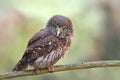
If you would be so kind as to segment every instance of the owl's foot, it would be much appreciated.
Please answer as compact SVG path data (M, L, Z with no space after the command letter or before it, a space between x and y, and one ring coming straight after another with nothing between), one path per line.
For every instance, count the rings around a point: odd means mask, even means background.
M48 67L48 71L51 73L55 72L54 71L54 67L52 66L50 67Z
M32 71L36 74L37 74L41 72L42 68L36 68ZM55 72L54 71L54 67L52 66L50 67L48 67L48 71L51 73Z
M36 74L41 73L39 72L43 69L40 68L36 68L32 71Z

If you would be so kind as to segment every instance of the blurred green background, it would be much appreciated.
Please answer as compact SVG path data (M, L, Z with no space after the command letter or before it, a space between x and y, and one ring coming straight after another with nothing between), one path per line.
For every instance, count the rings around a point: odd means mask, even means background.
M0 74L8 72L10 72L14 66L22 56L25 50L28 41L33 35L34 34L42 28L43 28L46 23L51 16L58 14L63 15L69 17L72 21L73 22L75 31L74 36L72 39L72 44L68 52L65 56L65 57L58 61L56 65L59 64L73 64L80 63L84 61L88 61L107 60L119 60L120 58L120 5L120 1L118 0L0 0ZM112 68L99 68L69 71L65 71L51 74L40 75L36 76L22 77L11 79L9 80L64 80L119 80L120 78L119 74L120 72L120 68L118 67L114 67Z

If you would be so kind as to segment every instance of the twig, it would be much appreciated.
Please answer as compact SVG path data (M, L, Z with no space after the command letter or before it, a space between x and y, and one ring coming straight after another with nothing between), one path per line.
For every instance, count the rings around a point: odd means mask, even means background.
M82 69L94 68L103 67L114 67L112 66L116 67L120 66L120 61L114 60L110 60L112 61L97 61L89 62L85 62L78 64L72 64L62 65L54 66L55 70L54 72L65 71L71 70ZM42 69L44 70L38 72L38 74L34 73L33 74L33 70L20 71L10 72L4 74L0 74L0 80L5 79L13 78L26 76L39 75L47 73L48 73L50 72L46 69Z

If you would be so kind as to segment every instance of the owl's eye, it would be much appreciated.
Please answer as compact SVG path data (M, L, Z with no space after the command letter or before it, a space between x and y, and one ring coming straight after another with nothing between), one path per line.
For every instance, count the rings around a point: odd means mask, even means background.
M53 25L53 28L57 28L58 26L57 25Z
M63 31L66 30L66 26L63 26L62 29Z

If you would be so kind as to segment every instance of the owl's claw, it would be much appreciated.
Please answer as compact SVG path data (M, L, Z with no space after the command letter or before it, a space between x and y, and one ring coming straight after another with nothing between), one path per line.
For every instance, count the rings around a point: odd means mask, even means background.
M55 72L54 71L54 67L52 66L50 67L48 67L48 71L51 73Z
M42 69L36 68L32 71L36 74L38 74L41 70Z
M41 73L39 72L43 69L41 68L36 68L32 71L36 74ZM55 72L54 71L54 67L52 66L50 67L48 67L48 71L51 73Z

